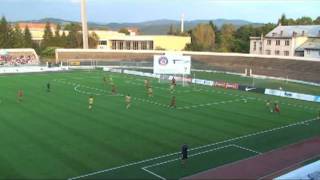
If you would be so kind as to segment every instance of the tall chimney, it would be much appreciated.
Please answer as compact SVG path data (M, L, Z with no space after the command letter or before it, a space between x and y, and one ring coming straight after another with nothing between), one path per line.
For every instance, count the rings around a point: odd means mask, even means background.
M83 49L88 49L88 34L87 19L86 4L86 0L81 0L81 16L82 26L83 42Z
M185 32L184 31L184 14L182 14L181 17L181 33Z

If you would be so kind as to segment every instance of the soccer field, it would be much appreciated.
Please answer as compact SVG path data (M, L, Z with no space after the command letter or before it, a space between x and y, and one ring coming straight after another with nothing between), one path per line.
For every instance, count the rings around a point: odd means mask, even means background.
M177 109L168 108L172 95L169 90L169 85L165 83L158 83L156 79L151 79L154 94L153 98L148 98L144 85L144 78L134 76L96 71L73 71L75 72L31 74L5 75L0 75L0 106L1 110L0 119L0 179L14 178L19 179L35 179L100 178L134 178L143 179L148 178L159 179L172 178L176 179L187 176L218 166L246 158L305 139L320 135L320 122L315 119L320 108L320 104L232 90L192 85L184 87L178 85L174 94L177 99ZM186 142L190 148L190 158L187 166L181 166L178 155L180 148ZM270 113L266 106L266 100L278 101L281 108L281 114ZM113 81L117 85L118 95L112 95L110 85L105 85L102 80L104 76L112 77ZM17 92L21 87L24 91L24 98L22 104L16 101ZM130 109L126 109L125 94L130 94L132 98L132 105ZM92 112L88 110L88 98L92 94L95 99ZM46 91L46 82L51 82L51 92Z

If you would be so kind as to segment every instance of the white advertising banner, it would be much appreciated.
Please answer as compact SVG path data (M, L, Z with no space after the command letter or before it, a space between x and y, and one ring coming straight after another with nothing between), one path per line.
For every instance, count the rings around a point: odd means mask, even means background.
M297 93L293 92L285 91L270 89L266 89L265 92L265 94L270 95L278 96L282 97L286 97L289 98L302 100L309 101L317 102L317 97L313 95Z
M154 74L184 74L189 75L191 72L191 58L190 56L174 55L155 55L154 58L154 66L153 64L154 70Z

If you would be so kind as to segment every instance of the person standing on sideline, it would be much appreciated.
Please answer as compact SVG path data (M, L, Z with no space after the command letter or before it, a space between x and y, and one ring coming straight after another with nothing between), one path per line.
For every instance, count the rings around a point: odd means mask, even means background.
M182 145L181 150L181 156L182 154L181 161L182 165L185 165L187 161L188 157L188 148L189 148L187 144L183 144L185 145Z

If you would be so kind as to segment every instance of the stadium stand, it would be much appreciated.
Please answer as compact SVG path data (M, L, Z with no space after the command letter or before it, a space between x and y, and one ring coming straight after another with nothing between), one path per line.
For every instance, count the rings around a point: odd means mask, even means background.
M34 49L3 49L1 50L0 51L0 66L11 66L30 65L38 65L39 63L39 58Z
M285 78L307 81L320 83L319 75L320 69L320 62L313 59L309 59L296 57L279 57L265 56L230 53L213 53L191 52L178 52L186 55L190 55L192 58L192 68L211 70L216 70L240 73L244 73L246 68L253 70L253 74ZM79 50L57 49L56 54L56 62L71 60L86 60L92 59L100 61L120 61L134 61L138 62L147 61L153 62L153 55L165 54L165 51L113 51L91 50Z

